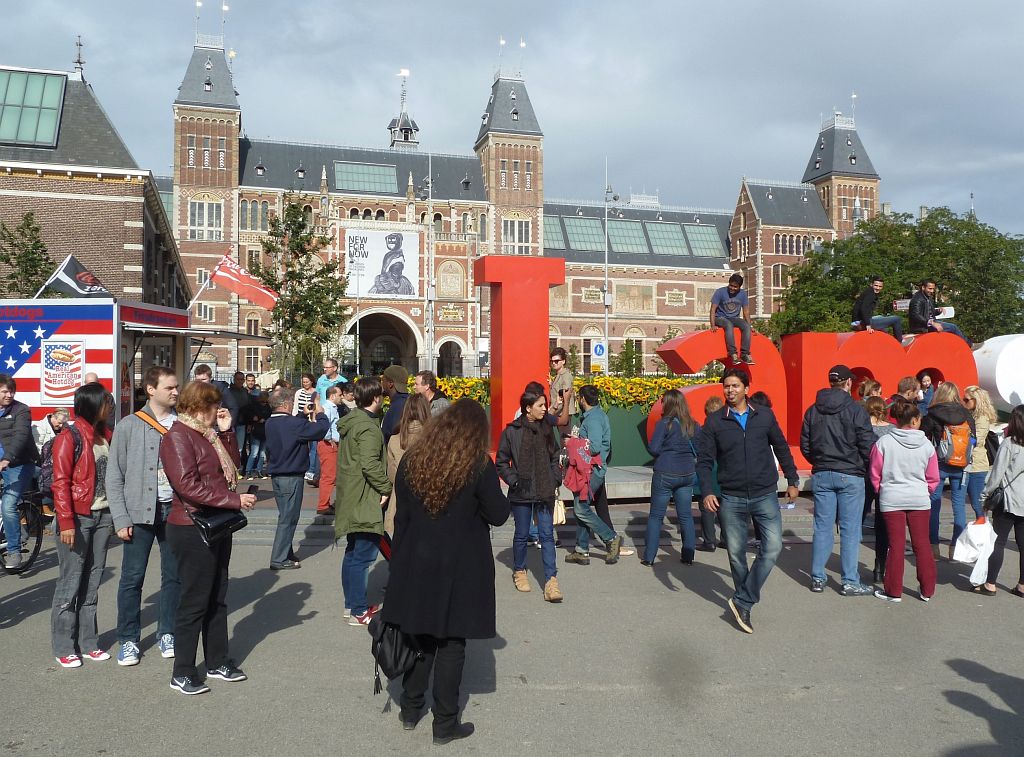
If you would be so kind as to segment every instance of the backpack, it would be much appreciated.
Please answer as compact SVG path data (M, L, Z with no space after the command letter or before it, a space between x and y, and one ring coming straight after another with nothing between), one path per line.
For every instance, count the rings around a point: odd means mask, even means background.
M52 447L60 434L44 443L41 453L41 460L39 468L39 477L38 488L41 495L52 498L53 466ZM83 451L83 440L80 431L72 424L66 427L73 438L73 463L77 463Z
M990 466L994 464L997 451L1002 440L1002 437L993 430L989 430L985 440L985 448Z
M947 425L943 427L943 435L937 446L937 454L939 462L953 468L965 468L970 464L973 452L977 442L975 437L971 432L969 423L965 422L957 425Z

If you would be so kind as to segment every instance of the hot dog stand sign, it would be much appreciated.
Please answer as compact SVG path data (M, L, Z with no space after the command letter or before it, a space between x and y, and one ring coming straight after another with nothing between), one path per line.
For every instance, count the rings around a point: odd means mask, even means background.
M85 346L83 341L45 340L42 344L42 370L41 393L44 404L63 405L71 405L76 389L81 386L84 374L84 358Z

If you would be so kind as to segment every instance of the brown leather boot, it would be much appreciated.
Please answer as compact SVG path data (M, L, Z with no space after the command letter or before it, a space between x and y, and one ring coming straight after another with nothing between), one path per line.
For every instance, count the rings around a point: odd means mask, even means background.
M520 592L530 592L531 588L528 579L526 570L521 570L513 572L513 581L516 589Z
M556 577L552 576L545 585L544 590L544 600L553 603L558 603L563 600L563 596L560 590Z

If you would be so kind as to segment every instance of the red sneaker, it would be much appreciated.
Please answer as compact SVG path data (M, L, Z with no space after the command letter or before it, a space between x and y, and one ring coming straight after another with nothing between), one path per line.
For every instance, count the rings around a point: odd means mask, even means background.
M72 654L65 656L56 658L56 660L63 668L76 668L82 666L82 659L76 654Z
M356 626L361 625L368 625L372 619L381 609L381 605L372 605L368 607L367 611L361 614L357 614L353 613L348 619L348 624Z
M93 661L105 661L110 659L111 655L107 652L101 649L97 649L84 654L84 658Z

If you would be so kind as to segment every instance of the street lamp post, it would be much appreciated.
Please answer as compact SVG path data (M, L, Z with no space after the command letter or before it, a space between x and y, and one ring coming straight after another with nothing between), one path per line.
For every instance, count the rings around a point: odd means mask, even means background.
M424 303L426 334L427 369L433 371L435 367L433 358L434 344L434 308L435 302L434 259L434 238L435 234L433 214L432 179L432 155L428 153L428 174L424 181L427 194L427 261L424 280L426 290Z
M619 201L619 196L615 194L608 180L608 164L606 156L605 161L604 204L604 283L603 287L604 305L604 328L603 337L605 349L605 373L609 373L610 361L610 343L609 320L611 301L609 278L609 236L608 232L609 212L609 203Z
M350 250L349 257L349 262L350 272L355 272L356 278L355 343L354 355L356 375L359 376L361 372L360 355L360 296L361 284L360 286L361 273L363 265L361 261L356 261L354 256Z

